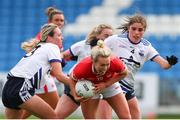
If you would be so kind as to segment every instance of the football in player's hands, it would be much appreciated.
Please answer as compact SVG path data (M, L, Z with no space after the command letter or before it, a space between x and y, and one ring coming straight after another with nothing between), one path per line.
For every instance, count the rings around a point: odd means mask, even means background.
M85 98L89 98L95 95L94 91L94 87L92 82L88 80L80 80L76 83L75 87L76 93L80 96L81 96Z

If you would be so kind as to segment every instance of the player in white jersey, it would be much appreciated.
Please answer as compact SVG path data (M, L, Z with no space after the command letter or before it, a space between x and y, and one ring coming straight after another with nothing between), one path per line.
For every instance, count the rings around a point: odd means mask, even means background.
M122 80L120 82L121 86L125 93L127 99L131 114L132 119L139 119L141 116L140 109L138 105L138 101L135 95L134 86L134 81L135 83L134 77L137 72L141 69L143 65L146 61L151 60L157 63L164 69L169 69L173 64L174 66L177 62L177 58L174 56L167 57L167 60L160 56L156 49L152 46L150 42L143 38L142 38L146 29L147 24L146 20L143 16L139 15L135 15L127 18L127 23L123 24L119 29L123 29L123 34L120 34L114 35L110 37L105 40L105 44L111 49L113 53L119 57L127 65L129 72L128 76Z
M66 84L71 86L71 82L67 76L62 72L61 64L61 60L59 48L62 43L62 35L61 31L56 24L47 24L42 27L41 32L42 37L40 42L32 51L28 53L18 62L16 66L12 68L8 74L7 81L4 86L2 94L2 101L5 107L5 114L6 118L11 119L17 119L21 118L22 113L22 109L24 109L28 111L32 114L40 118L57 118L55 111L50 107L51 106L42 100L39 96L35 95L35 89L43 88L45 81L44 77L46 76L48 72L58 79L60 81Z
M35 94L42 98L45 102L47 102L54 110L60 97L59 96L55 82L56 81L57 81L54 77L50 75L45 75L47 76L43 79L48 79L45 82L45 86L43 88L37 89L35 90ZM64 26L65 22L65 20L63 12L53 7L48 7L45 12L48 17L48 23L53 23L57 25L61 30ZM27 42L23 42L22 47L27 53L31 51L36 44L39 43L39 42L41 38L41 33L39 32L36 36L36 37L32 39ZM31 114L26 111L25 110L21 118L26 118L30 116L30 115ZM63 47L61 44L60 49L63 49ZM63 61L62 63L62 67L64 65ZM62 85L61 82L60 84Z
M80 41L74 44L67 50L63 53L64 57L64 59L68 60L72 60L76 59L77 61L78 62L84 58L90 55L91 49L91 48L97 44L97 40L99 39L103 40L108 37L112 35L113 31L111 26L106 24L101 24L93 28L92 32L91 30L86 39L87 40ZM72 113L78 108L80 103L74 100L73 96L71 95L69 87L66 84L65 87L64 93L59 101L57 106L56 111L58 113L58 117L62 119L67 117ZM98 109L97 116L97 118L112 118L112 110L110 106L107 106L103 107L104 102L107 102L103 100L101 100L100 104L103 104L99 106L102 106L101 109ZM70 72L72 70L71 68ZM61 112L62 111L64 112Z

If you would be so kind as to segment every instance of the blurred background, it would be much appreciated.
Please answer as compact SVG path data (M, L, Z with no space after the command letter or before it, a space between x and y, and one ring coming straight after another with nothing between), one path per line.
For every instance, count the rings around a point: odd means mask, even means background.
M148 27L144 37L152 43L152 44L163 57L165 57L173 54L180 58L180 9L180 0L107 0L1 0L0 9L0 58L0 97L6 74L20 59L25 53L20 47L21 43L35 36L39 31L41 26L47 22L47 18L45 14L45 9L50 6L56 7L64 12L66 24L63 30L64 39L63 44L65 49L69 48L72 44L81 40L85 39L87 33L95 26L99 24L106 23L111 25L116 28L122 23L123 23L126 16L134 15L136 13L140 13L147 18ZM154 62L149 61L145 65L137 77L137 82L136 87L137 91L137 95L140 101L140 105L144 116L151 117L162 114L167 115L180 115L180 64L178 63L169 70L162 70L159 65L152 63ZM69 62L63 70L66 73L75 62ZM3 106L0 100L0 110L3 111ZM118 33L121 31L114 30Z

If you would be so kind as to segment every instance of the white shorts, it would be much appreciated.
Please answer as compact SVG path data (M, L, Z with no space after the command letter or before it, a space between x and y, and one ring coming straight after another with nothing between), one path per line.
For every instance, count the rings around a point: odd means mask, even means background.
M96 95L91 98L93 99L99 99L102 95L104 99L105 98L109 98L114 96L118 94L123 92L120 86L119 82L117 82L107 88L104 89L104 91L103 89L101 93L97 94Z
M44 77L45 81L45 83L44 87L43 87L39 89L35 89L35 94L40 94L52 92L57 91L57 88L55 83L56 79L57 78L50 76L52 75L48 75L48 77Z

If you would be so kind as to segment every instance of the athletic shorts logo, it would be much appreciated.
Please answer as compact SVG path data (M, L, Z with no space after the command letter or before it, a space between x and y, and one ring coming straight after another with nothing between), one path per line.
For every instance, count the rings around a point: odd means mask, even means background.
M31 85L30 87L27 80L25 80L23 84L23 85L20 90L19 95L21 98L23 102L24 100L24 102L31 98L32 97L28 90L29 90L33 87Z

